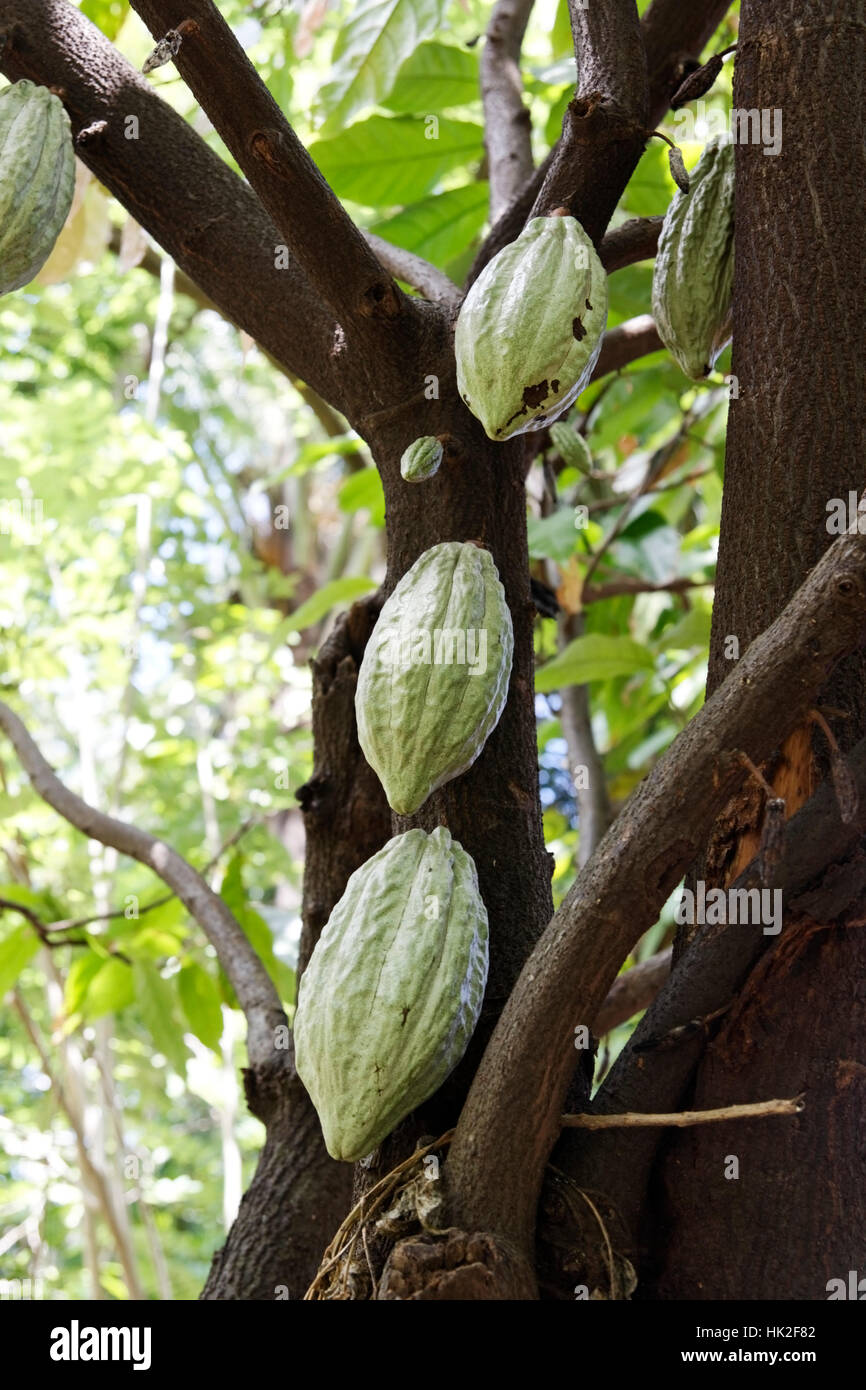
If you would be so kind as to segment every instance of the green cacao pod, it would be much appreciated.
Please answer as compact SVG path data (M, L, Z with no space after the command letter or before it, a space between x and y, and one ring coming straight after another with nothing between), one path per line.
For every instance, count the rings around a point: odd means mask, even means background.
M470 289L460 309L455 336L457 383L462 398L492 439L501 440L548 425L574 401L587 384L600 352L607 316L607 278L589 237L573 217L555 215L530 219L517 239L494 256Z
M731 339L734 231L734 147L727 136L717 136L708 142L690 178L690 193L676 193L666 215L659 240L653 278L652 307L659 335L684 373L695 381L705 377Z
M382 782L391 809L402 814L413 814L436 788L465 771L479 756L505 705L512 661L513 637L511 617L492 556L473 543L445 542L425 551L400 581L383 607L361 663L355 701L360 747Z
M395 837L350 877L344 894L332 912L301 979L294 1028L296 1067L319 1115L328 1152L336 1159L353 1162L374 1150L396 1125L438 1089L463 1055L479 1018L488 969L488 924L473 860L442 826L429 834L417 828Z
M552 425L550 429L551 441L567 465L575 468L583 474L589 474L593 466L592 455L584 435L579 434L569 425L564 422L559 422Z
M443 447L438 438L431 436L424 436L417 439L407 447L401 458L401 475L407 482L422 482L437 473L443 457Z
M75 174L75 159L69 119L59 99L46 88L23 79L0 92L0 294L15 290L31 281L48 258L67 217L73 197Z

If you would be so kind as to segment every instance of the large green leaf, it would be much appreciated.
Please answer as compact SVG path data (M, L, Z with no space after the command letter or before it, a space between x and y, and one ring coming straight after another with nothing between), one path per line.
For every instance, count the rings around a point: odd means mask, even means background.
M101 963L88 983L81 1010L89 1021L107 1014L119 1012L132 1002L135 996L135 990L132 967L117 958L112 958Z
M570 643L552 660L537 670L535 685L538 692L545 693L567 686L631 674L653 667L652 653L627 636L608 636L597 632L577 638Z
M337 194L368 206L408 204L422 198L446 172L482 157L482 128L474 123L442 118L433 123L416 118L373 116L350 127L338 137L314 142L309 153Z
M432 41L421 44L403 63L391 93L381 104L398 113L421 115L471 103L480 97L479 59L475 51L448 44Z
M374 581L362 576L348 576L327 583L294 611L282 628L285 633L301 630L317 622L338 604L352 601L373 590L377 587Z
M294 1002L296 980L295 973L285 962L275 955L271 931L267 923L248 901L243 882L243 856L235 853L229 863L220 894L236 918L267 971L283 1002L291 1006Z
M479 234L486 221L489 195L487 181L479 181L460 188L433 195L410 205L392 217L374 225L373 230L392 244L413 251L439 267L444 267L466 248Z
M0 942L0 1000L15 984L24 968L38 951L40 946L40 941L33 928L25 924L15 929Z
M325 128L329 134L338 130L360 110L381 101L392 88L401 65L424 38L434 33L443 21L448 0L359 0L339 32L332 56L332 76L319 91L319 109L328 115Z
M165 1056L180 1076L184 1076L188 1054L175 1008L176 992L174 982L163 978L158 969L154 965L144 962L137 962L133 968L135 994L143 1020L149 1031L156 1049Z
M223 1024L219 989L213 977L196 962L188 962L181 971L179 978L179 991L181 1004L191 1030L200 1041L219 1055Z

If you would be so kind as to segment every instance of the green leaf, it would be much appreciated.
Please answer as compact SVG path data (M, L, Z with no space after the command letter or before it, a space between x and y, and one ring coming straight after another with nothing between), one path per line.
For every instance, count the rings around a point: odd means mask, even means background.
M529 517L528 524L529 553L532 558L549 558L561 562L566 561L575 551L577 534L574 510L563 506L550 516L543 518Z
M373 116L350 127L337 138L320 140L311 146L309 153L338 196L369 206L406 204L414 202L428 193L445 172L481 158L483 130L478 124L441 118L434 124L410 117Z
M34 930L29 925L23 924L6 936L0 944L0 1000L16 983L23 969L38 951L41 943Z
M64 1011L68 1017L79 1013L82 1009L91 981L105 963L105 957L94 950L89 950L81 954L76 955L69 969L66 979L64 991Z
M179 992L182 1008L193 1034L207 1047L211 1049L219 1056L223 1025L219 987L216 982L208 972L195 962L189 962L182 968L179 978Z
M273 949L273 940L270 928L261 916L248 902L242 876L243 856L235 853L229 863L221 889L220 895L233 913L260 959L265 966L282 1000L290 1006L294 1001L296 980L295 972L276 956Z
M487 181L480 181L460 188L433 195L405 208L394 216L374 225L372 230L392 244L414 252L442 269L476 239L487 219L489 191Z
M158 969L149 963L137 962L133 968L135 994L142 1017L157 1050L164 1054L179 1076L184 1077L188 1054L182 1035L182 1030L175 1009L175 989L172 981L163 979Z
M354 512L364 509L369 509L371 524L378 527L384 526L385 501L380 477L377 468L370 467L351 475L340 487L338 499L340 509L345 512Z
M450 107L466 105L480 99L479 59L476 51L438 42L432 41L420 44L402 65L391 93L381 104L400 114L416 114L437 113Z
M654 644L658 650L665 652L673 650L688 650L695 647L707 648L709 644L711 625L711 608L695 605L676 622L663 628Z
M649 651L629 637L588 634L569 643L558 656L536 671L536 692L546 693L562 687L631 674L653 667L653 658Z
M339 604L354 600L376 588L375 582L363 576L348 576L327 583L294 611L283 626L285 632L299 631L317 622Z
M134 1001L135 991L132 968L124 962L115 957L106 962L100 962L100 966L89 982L84 999L82 1012L89 1021L110 1013L118 1013Z
M339 129L359 110L381 101L393 87L400 66L424 38L433 33L443 23L448 0L358 0L339 32L332 55L331 79L319 91L319 107L328 117L325 128L330 134Z

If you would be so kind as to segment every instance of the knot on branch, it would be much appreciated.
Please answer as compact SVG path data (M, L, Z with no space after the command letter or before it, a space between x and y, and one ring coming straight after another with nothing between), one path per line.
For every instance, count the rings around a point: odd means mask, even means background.
M382 279L373 282L362 294L360 305L360 312L364 317L394 319L401 313L400 298L393 280L389 279Z
M636 121L616 102L602 92L592 92L572 99L567 108L563 124L563 136L569 142L588 144L603 140L605 144L629 141L640 139L643 144L650 134L640 122Z

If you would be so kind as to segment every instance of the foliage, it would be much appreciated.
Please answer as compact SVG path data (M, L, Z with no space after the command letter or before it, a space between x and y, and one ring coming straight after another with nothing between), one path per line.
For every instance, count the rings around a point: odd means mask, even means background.
M172 296L127 214L94 182L81 177L71 219L39 281L0 301L0 416L4 421L0 693L20 710L61 778L83 796L164 838L210 876L233 908L291 1009L299 918L302 839L295 790L311 773L309 660L339 610L383 576L382 487L362 442L299 384L284 378L247 339L176 285ZM33 793L6 744L1 751L0 990L0 1109L6 1278L41 1278L45 1297L89 1297L95 1243L105 1295L123 1299L131 1288L103 1222L92 1232L74 1125L84 1125L94 1162L119 1175L113 1194L127 1212L133 1255L145 1297L166 1296L158 1271L162 1251L175 1298L195 1298L263 1134L236 1092L243 1040L237 1004L210 948L182 908L149 872L74 833ZM594 465L589 475L563 462L552 441L541 450L527 481L533 575L556 590L564 614L577 613L584 582L601 591L621 580L694 583L686 592L617 593L586 603L583 634L566 642L555 619L537 619L539 753L546 829L559 901L573 879L579 830L557 691L570 681L589 683L593 726L615 804L620 804L701 703L720 500L727 393L719 371L697 386L660 352L585 390L566 421L586 437ZM362 224L462 281L487 225L477 40L489 17L480 0L343 0L332 6L226 0L220 8L350 213ZM555 137L574 76L564 3L536 5L522 61L538 159ZM614 220L664 212L674 192L664 149L651 141ZM82 0L81 8L139 69L153 43L143 26L119 0ZM652 268L644 262L610 278L610 326L649 309ZM191 95L170 65L153 74L154 88L199 129L207 129ZM47 949L33 927L95 917ZM645 956L665 938L669 913L637 948ZM725 68L707 104L723 106L731 91ZM168 348L162 355L157 327L169 308ZM725 26L707 52L731 39ZM627 1027L607 1039L613 1053ZM691 166L698 144L682 145Z

